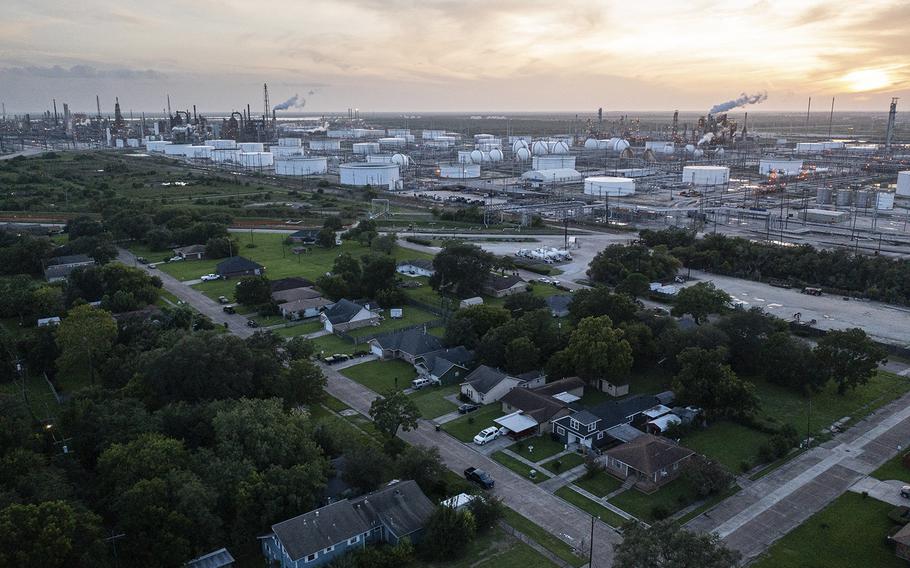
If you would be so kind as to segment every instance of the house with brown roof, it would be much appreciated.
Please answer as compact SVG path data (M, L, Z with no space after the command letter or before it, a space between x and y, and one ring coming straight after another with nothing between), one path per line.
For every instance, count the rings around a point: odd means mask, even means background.
M516 274L501 276L490 273L482 288L482 292L487 295L497 298L505 297L511 295L528 291L528 283Z
M197 244L186 246L172 249L175 256L188 260L200 260L204 259L206 251L206 245Z
M606 471L624 480L631 478L635 479L635 487L645 493L651 493L678 477L695 452L682 446L677 445L666 439L648 434L645 434L629 442L615 447L606 451L602 458Z
M584 381L576 377L572 377L551 382L536 388L514 388L505 394L500 400L503 412L508 413L518 412L535 420L538 425L535 433L544 433L552 431L552 421L571 414L574 410L569 406L580 399L584 390Z
M910 524L906 524L889 539L895 544L895 553L897 557L910 562Z

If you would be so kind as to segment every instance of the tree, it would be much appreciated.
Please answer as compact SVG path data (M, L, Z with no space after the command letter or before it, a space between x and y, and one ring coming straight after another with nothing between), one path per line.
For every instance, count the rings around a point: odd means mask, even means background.
M476 529L479 532L485 532L493 528L504 515L505 511L505 506L501 499L492 495L487 495L483 496L477 496L468 504L468 509L475 519Z
M57 341L62 355L56 360L60 371L75 377L89 376L94 385L96 368L110 351L117 336L117 325L108 311L87 305L83 305L72 309L57 329Z
M227 258L228 257L233 256L234 251L238 251L238 247L229 236L225 237L213 237L208 240L205 247L205 254L206 258L211 259Z
M709 415L717 417L739 417L748 415L758 407L758 400L755 395L753 385L738 378L729 365L724 362L724 352L720 349L710 350L690 347L685 349L678 357L680 370L674 379L673 385L680 399L688 403L702 407Z
M360 295L371 298L375 297L378 291L393 288L395 283L397 263L393 257L385 255L370 254L364 255L361 259L362 273L360 279Z
M678 317L689 313L699 325L703 322L708 315L722 312L728 305L731 300L730 296L722 290L716 288L712 282L702 282L682 289L676 296L672 310L673 315Z
M324 248L331 248L335 246L335 231L329 228L323 228L318 232L316 240L316 244Z
M448 470L442 462L438 447L413 446L409 445L399 455L396 460L395 469L399 478L404 479L413 479L425 493L438 493L441 485L445 484L445 478Z
M448 345L463 345L470 349L475 347L480 339L491 329L501 326L510 320L510 315L508 311L499 307L480 305L457 310L446 331L445 340Z
M302 511L309 511L320 505L325 485L325 474L320 463L307 463L289 467L271 466L261 472L255 471L247 478L240 482L233 499L236 510L236 521L234 525L234 537L239 541L253 539L267 531L276 520L290 518L297 515Z
M530 371L537 368L540 356L540 352L532 341L526 337L518 337L509 342L506 347L505 354L505 369L513 373L522 373Z
M389 255L394 251L397 241L397 235L394 233L390 233L385 235L379 236L373 239L370 244L371 250L375 253L379 253Z
M285 346L286 351L290 360L299 360L311 358L315 353L315 345L313 341L303 336L296 336L288 341Z
M606 316L588 317L581 320L571 336L565 351L577 375L586 380L595 380L603 378L626 377L632 365L632 353L630 345L623 337L623 332L612 327L612 321Z
M717 323L717 327L727 335L730 360L731 367L739 373L753 375L766 368L764 357L767 350L763 347L771 335L777 332L786 332L786 323L782 320L764 313L761 308L756 307L749 310L735 310L724 317Z
M707 458L695 456L687 462L683 475L689 482L699 496L703 498L720 492L728 488L734 479L733 475L719 464Z
M502 306L516 317L524 313L540 309L546 309L547 305L544 299L531 293L521 293L508 296Z
M386 393L385 398L377 397L371 404L369 413L377 428L390 438L395 436L400 428L406 431L417 428L421 412L412 399L400 391Z
M56 500L33 504L12 504L0 511L0 566L38 566L51 568L78 567L88 567L108 564L100 518L93 513L81 509L66 501Z
M392 463L388 456L374 443L358 443L344 453L344 468L342 474L342 478L345 482L363 492L368 492L374 490L382 483L389 478L392 468Z
M237 283L235 289L235 297L238 302L245 305L253 306L267 304L271 298L271 289L269 279L263 275L257 276L247 276L240 279Z
M628 274L616 287L616 292L626 294L634 298L646 296L650 291L648 278L643 274L636 272Z
M326 378L320 368L314 363L308 359L297 359L292 361L286 369L279 373L275 381L274 395L283 398L286 405L292 407L300 405L317 405L325 399L325 393L324 389L327 383Z
M108 490L118 492L126 489L141 480L162 476L173 470L185 469L189 464L189 454L181 441L155 433L147 433L125 444L113 444L99 456L97 470L99 478Z
M622 542L614 546L614 567L619 568L737 568L741 557L740 553L726 548L716 534L706 534L690 532L679 527L672 521L660 521L647 528L640 524L630 524L625 527Z
M848 390L867 383L874 375L879 364L883 363L887 357L885 350L873 342L861 328L829 331L818 343L814 350L820 370L823 375L837 384L837 393L843 395Z
M608 316L615 325L619 325L625 322L634 320L640 305L629 295L611 293L607 288L600 286L594 288L580 290L574 293L572 301L569 306L570 319L576 323L587 317Z
M478 295L489 276L490 270L493 265L493 255L472 244L454 241L445 244L442 250L433 260L434 273L430 280L430 284L435 290L446 293L451 293L458 297L464 298Z
M680 261L669 253L666 247L660 246L650 249L644 245L617 245L609 246L595 256L591 262L587 273L592 281L613 286L617 285L632 273L638 273L644 275L648 281L662 281L673 277L681 265Z
M323 228L326 228L335 231L341 230L344 226L342 219L336 215L331 215L326 217L323 224Z
M812 348L803 341L790 335L788 331L779 331L771 334L763 345L761 358L763 374L770 382L799 391L818 391L827 383L830 378L827 374L820 372L816 355Z
M451 507L443 506L437 508L427 523L425 533L420 544L420 549L423 556L429 560L450 560L459 558L464 555L468 545L473 539L476 533L476 524L473 516L468 512L459 511Z

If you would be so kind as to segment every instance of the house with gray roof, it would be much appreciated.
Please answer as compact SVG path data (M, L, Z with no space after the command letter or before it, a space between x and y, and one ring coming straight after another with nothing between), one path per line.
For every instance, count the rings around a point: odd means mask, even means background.
M490 404L498 401L507 393L514 388L533 388L541 386L545 383L545 376L540 370L516 375L512 375L501 370L484 365L481 365L465 377L465 381L461 385L460 393L476 404Z
M341 299L320 314L320 320L323 324L325 330L331 333L343 333L353 329L374 325L379 325L381 318L378 314L369 309L369 303L365 306L346 299Z
M424 259L418 259L412 260L403 261L397 265L396 271L400 274L413 277L430 277L434 275L435 271L432 260Z
M204 258L206 251L206 246L201 244L196 244L187 246L175 248L173 250L174 255L187 260L201 260Z
M372 339L369 342L371 352L384 360L395 359L401 359L410 364L414 364L417 357L424 354L441 349L443 345L439 338L427 332L426 328L412 328L409 329L391 332Z
M95 260L87 255L81 254L75 255L68 255L51 258L46 262L45 273L45 277L48 282L54 282L66 280L73 271L80 268L84 268L95 264Z
M321 297L320 293L312 287L301 287L277 291L273 291L270 296L275 303L289 302L305 299L312 299Z
M317 317L321 314L323 309L332 305L331 301L323 297L318 296L311 298L304 298L278 304L278 309L282 317L292 320L297 320Z
M463 346L443 348L416 356L414 363L415 369L420 376L428 378L442 385L456 384L466 375L474 357L474 353Z
M234 256L226 259L218 263L216 267L216 273L223 278L227 279L232 277L255 276L261 275L265 271L265 267L253 261L241 256Z
M490 273L482 288L483 293L496 298L499 298L528 291L528 283L517 274L502 276Z
M416 544L421 538L425 525L435 508L413 479L393 483L375 492L353 499L345 499L273 525L271 534L259 537L263 553L270 565L291 568L324 566L343 555L371 544L386 543L393 546L405 538Z
M612 400L553 420L553 432L563 444L580 446L594 452L600 452L623 442L623 438L628 438L626 433L622 437L611 435L611 429L623 425L642 426L647 420L645 412L661 404L655 396L647 395L638 395L619 400Z
M186 562L185 567L190 568L221 568L233 566L236 561L226 548L222 548Z

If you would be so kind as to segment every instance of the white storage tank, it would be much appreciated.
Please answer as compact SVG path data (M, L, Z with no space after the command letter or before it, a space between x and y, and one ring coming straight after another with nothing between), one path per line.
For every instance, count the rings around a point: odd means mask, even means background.
M283 147L300 148L302 145L302 140L299 138L278 138L278 146Z
M910 171L902 171L898 173L896 193L897 196L906 197L910 197Z
M327 159L324 157L301 157L295 158L276 159L275 164L275 175L296 176L300 176L320 174L325 174L327 171Z
M515 153L515 158L520 161L526 161L531 158L531 152L529 148L525 147L518 149Z
M472 163L479 164L485 161L489 161L487 156L485 159L485 154L480 150L473 150L470 155Z
M355 162L351 163L341 164L339 168L341 184L360 187L368 186L395 189L399 184L400 179L399 168L398 164L387 164Z
M127 142L127 147L134 148L139 148L140 144L139 139L135 138L129 138L125 141Z
M512 146L513 153L517 151L522 148L528 148L528 142L522 139L518 139L511 142Z
M216 149L233 149L237 148L237 143L235 140L227 139L215 139L206 141L206 145L209 145Z
M632 195L635 193L635 183L633 179L621 177L602 176L586 177L584 183L584 193L589 195L598 196L618 197Z
M425 140L435 140L440 137L445 135L445 130L440 130L426 129L422 131L422 138Z
M407 167L410 162L409 156L399 153L395 153L391 158L391 163L396 164L400 167Z
M334 138L338 139L347 138L354 138L354 131L351 129L329 129L326 134L328 138Z
M768 175L772 172L788 176L798 175L802 171L803 160L791 160L767 158L762 158L759 163L759 173L762 175Z
M534 156L532 159L532 169L539 170L567 168L574 169L576 166L576 157L574 156L562 154L548 154L550 155Z
M244 142L239 144L241 151L245 153L260 153L264 152L264 144L257 142Z
M241 151L239 155L239 161L242 166L248 168L258 168L269 167L274 164L274 156L272 153L264 152L245 152Z
M845 143L834 141L823 141L821 142L801 142L796 144L796 149L797 153L815 153L833 150L840 150L845 148Z
M276 159L282 157L303 156L303 147L287 146L273 146L275 145L269 147L269 152L273 153Z
M186 157L193 159L211 159L214 148L208 145L191 145L186 150Z
M337 150L341 150L341 141L337 139L313 139L308 142L309 148L312 150L326 151Z
M407 142L405 138L393 137L386 137L382 138L379 138L378 141L381 146L392 147L401 147L405 146Z
M589 138L585 140L583 147L586 150L595 150L599 149L599 141L593 138Z
M232 162L239 163L239 156L242 150L238 149L216 149L218 148L212 150L211 155L212 160L217 163Z
M404 137L411 136L411 129L391 128L386 130L386 132L389 137Z
M388 164L392 163L392 155L384 154L372 154L366 156L366 163L373 163Z
M894 202L895 194L890 192L877 192L876 207L879 210L892 210L894 207Z
M151 153L164 153L166 145L167 146L172 144L168 141L154 140L150 140L146 142L146 150Z
M118 148L123 148L125 147L124 140L119 138L117 139L115 139L115 147Z
M722 185L728 183L729 179L729 168L724 166L684 166L682 174L682 182L692 184L699 186Z
M651 149L654 153L663 154L673 154L675 146L673 142L665 141L646 141L645 146L645 150Z
M492 149L489 153L489 160L492 162L498 162L502 161L504 156L502 150L498 149Z
M190 146L189 144L171 144L164 146L164 155L171 156L185 156L187 151Z
M478 164L457 163L455 164L440 164L437 173L440 178L451 179L468 179L479 178L481 174L481 166Z
M361 155L376 154L380 152L380 144L375 142L363 142L361 143L352 143L352 149L353 153Z
M472 156L473 150L459 150L457 153L457 163L473 163Z

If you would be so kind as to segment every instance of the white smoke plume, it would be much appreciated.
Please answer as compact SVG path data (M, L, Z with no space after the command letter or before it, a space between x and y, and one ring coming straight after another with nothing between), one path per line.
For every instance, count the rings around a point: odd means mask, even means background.
M274 106L272 110L286 110L292 108L302 108L306 105L306 100L302 98L297 94L296 94L289 99Z
M761 103L767 99L767 91L749 95L745 93L741 93L740 97L715 105L709 110L709 114L714 114L724 112L742 106Z
M699 146L705 143L711 142L711 141L714 137L715 136L713 132L709 132L700 138L700 139L697 143L698 147Z

